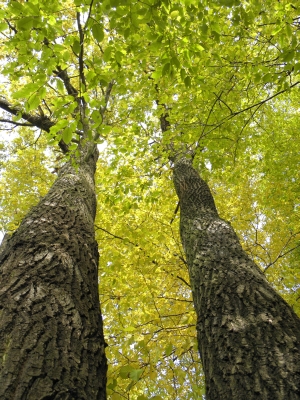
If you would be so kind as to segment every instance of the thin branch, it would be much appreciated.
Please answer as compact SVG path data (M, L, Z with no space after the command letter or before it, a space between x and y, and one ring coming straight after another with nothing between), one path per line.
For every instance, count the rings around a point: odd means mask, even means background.
M99 111L101 115L102 119L102 121L104 120L104 116L107 109L108 103L111 95L112 89L115 83L115 82L113 79L110 83L109 81L108 87L107 85L104 101L105 101L104 106L101 106ZM100 132L96 132L96 133L94 136L94 141L96 141L98 140L100 136Z
M213 103L210 109L202 130L201 136L198 141L199 142L201 138L204 134L205 128L206 127L211 115L213 111L215 106L219 100L220 100L223 93L223 91L220 91L222 92L218 95L214 93L216 97L216 98Z
M176 298L172 297L162 296L157 296L157 298L161 298L163 299L176 301L180 302L184 302L193 303L193 300L181 299Z
M264 270L264 272L265 272L281 258L282 258L291 252L300 247L300 244L299 244L283 253L284 249L287 247L291 240L293 238L298 234L300 233L298 232L296 233L291 235L290 237L284 245L280 251L278 255L275 259L275 260L269 263Z
M33 127L33 125L29 123L22 123L13 121L8 119L4 119L0 118L0 122L8 123L18 126L22 126Z
M226 122L230 120L236 116L242 113L250 110L256 107L261 106L276 97L284 93L298 85L300 81L297 81L288 88L280 91L271 96L267 97L267 98L249 106L241 110L234 112L231 114L223 118L221 121L205 134L205 136L207 135L221 126Z
M180 202L179 200L175 209L174 214L170 222L170 224L172 224L178 211L180 207Z
M12 25L11 24L9 20L5 18L4 20L5 20L11 30L16 34L18 33L18 30Z
M107 108L107 107L111 93L113 86L115 83L115 81L113 79L108 85L106 89L105 98L105 105L100 107L100 113L102 117L102 119L104 118L104 114Z
M107 234L117 239L127 242L136 247L146 255L146 257L151 259L151 257L146 254L146 251L137 244L131 241L127 238L121 237L112 233L105 229L96 225L95 226L96 230L101 230ZM191 286L190 285L185 279L178 275L173 274L168 271L164 270L165 272L170 274L172 276L177 278L187 285L190 289ZM151 260L152 263L156 265L158 265L158 262L155 260ZM172 254L177 257L179 256L177 255L179 254ZM178 257L181 259L181 261L186 262L180 258L182 257Z
M143 249L137 244L131 241L127 238L121 237L114 234L103 228L96 225L95 224L96 229L101 230L111 236L115 238L120 240L125 241L136 247L137 247L141 250Z
M190 289L191 287L191 285L183 278L177 275L175 276L182 281L184 284L185 282L185 286L186 284Z
M80 43L80 51L78 61L79 59L79 69L80 79L83 86L84 92L86 89L86 82L84 72L84 31L83 31L80 19L80 14L78 11L76 15L77 19L77 23L79 35Z
M93 5L94 0L92 0L89 7L89 10L88 14L84 28L84 32L86 31L89 19L90 19Z
M242 128L239 134L239 138L237 139L235 148L234 153L233 160L234 164L235 164L237 156L238 143L243 132L247 126L253 119L256 113L263 104L259 104L255 110L252 112L251 110L251 116L247 119Z

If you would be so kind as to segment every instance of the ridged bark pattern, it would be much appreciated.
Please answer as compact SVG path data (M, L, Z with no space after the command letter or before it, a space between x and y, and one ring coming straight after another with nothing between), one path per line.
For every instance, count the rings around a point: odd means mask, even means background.
M106 368L105 348L98 293L98 252L94 234L94 220L96 209L96 202L94 190L94 175L97 158L97 149L87 145L87 149L82 149L83 157L79 164L73 168L69 162L63 167L58 178L46 196L29 213L2 250L0 257L0 361L1 365L0 378L0 398L4 400L42 400L50 399L69 400L73 399L88 400L106 400Z
M243 250L231 224L219 218L209 187L201 178L188 159L182 158L175 162L174 171L174 184L180 201L181 211L180 229L182 242L187 258L197 320L197 332L199 349L205 373L207 400L293 400L300 399L300 320L287 303L272 288L261 271Z

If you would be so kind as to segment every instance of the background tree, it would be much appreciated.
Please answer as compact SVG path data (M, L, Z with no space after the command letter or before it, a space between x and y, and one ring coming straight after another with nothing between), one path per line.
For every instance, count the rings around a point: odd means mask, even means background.
M75 155L85 127L86 136L102 146L96 179L96 191L99 205L96 220L96 236L102 254L101 273L101 300L104 313L110 363L108 389L110 398L130 397L199 398L203 392L203 378L196 350L195 322L187 270L178 235L178 215L173 216L177 200L173 190L166 146L172 142L175 150L184 143L196 150L195 162L213 189L220 214L231 221L251 255L266 272L268 278L288 301L297 309L299 276L296 265L299 235L297 197L298 162L295 156L300 142L296 135L298 94L295 89L298 83L298 11L292 3L222 1L138 2L75 2L2 2L2 49L4 82L2 86L2 108L15 114L14 122L34 124L32 117L47 118L45 137L53 150L58 143L68 145L68 157ZM17 163L26 152L20 143L15 142L12 156L5 145L2 177L6 180L4 195L8 192L7 181L24 188L24 179L10 161ZM3 213L4 226L16 227L32 203L12 195L17 215L5 195L7 215ZM35 202L46 187L41 186L43 176L36 169ZM161 133L159 117L167 111L170 129ZM36 131L34 138L28 140L33 149L38 135ZM85 103L84 116L77 108ZM52 157L48 149L41 158ZM54 167L61 167L62 161L56 160ZM27 164L22 171L32 174Z

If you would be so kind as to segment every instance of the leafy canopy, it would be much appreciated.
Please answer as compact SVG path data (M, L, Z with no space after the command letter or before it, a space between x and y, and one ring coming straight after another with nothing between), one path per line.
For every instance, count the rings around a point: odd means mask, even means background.
M1 1L0 18L1 62L0 107L14 115L10 121L15 129L9 130L7 112L1 119L9 137L1 143L1 224L3 230L13 231L27 211L49 188L61 163L74 152L84 136L97 142L101 151L97 174L98 211L94 228L101 252L99 272L101 300L108 345L107 352L110 364L108 387L110 398L165 399L199 399L204 392L203 376L196 346L194 314L187 270L178 234L178 214L174 214L177 200L173 189L168 159L169 146L176 150L191 148L195 151L195 164L212 187L221 216L231 220L243 243L244 247L266 273L269 280L299 313L299 274L297 263L299 248L299 176L298 91L300 63L299 54L299 8L289 1L228 0L134 1L119 0L89 1L78 0L58 1ZM68 152L62 160L57 144L68 146ZM8 111L5 101L12 106Z

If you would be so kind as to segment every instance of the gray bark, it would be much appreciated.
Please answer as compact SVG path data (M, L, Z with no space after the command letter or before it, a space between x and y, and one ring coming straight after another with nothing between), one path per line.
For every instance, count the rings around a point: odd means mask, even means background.
M96 148L88 143L82 151L82 158L74 169L69 162L63 167L56 181L46 196L27 215L18 229L1 249L0 262L0 398L4 400L28 400L57 399L106 400L106 373L107 367L104 349L105 346L99 302L98 289L98 252L94 234L94 221L96 209L96 201L94 189L94 174L98 154Z
M290 307L275 291L269 284L261 271L243 250L237 236L230 224L219 217L213 198L208 186L201 178L188 159L182 158L174 163L174 183L180 202L181 213L180 226L182 243L186 254L197 320L197 338L205 375L207 400L293 400L300 399L300 320Z

